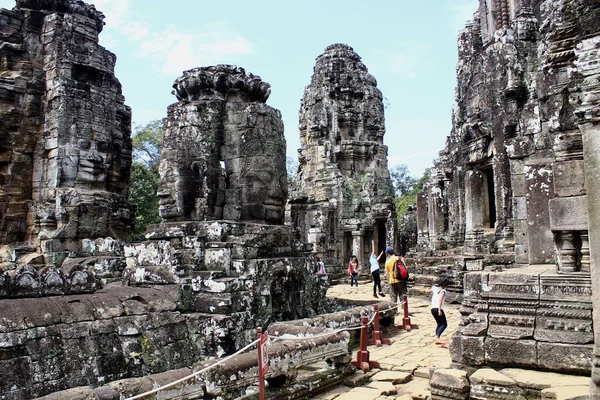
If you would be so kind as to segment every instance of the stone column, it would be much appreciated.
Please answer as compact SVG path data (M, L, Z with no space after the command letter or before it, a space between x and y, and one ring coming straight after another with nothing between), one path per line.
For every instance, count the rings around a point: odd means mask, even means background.
M352 231L352 254L356 256L360 262L361 266L365 265L365 260L361 259L363 258L363 236L361 231L359 230L355 230L357 231Z
M586 188L588 204L589 242L597 244L600 244L600 119L596 121L579 125L582 132L584 152L586 184ZM600 399L600 291L597 289L600 288L600 245L590 246L590 264L592 283L592 288L593 316L595 340L592 375L592 381L590 394L592 399Z
M580 233L581 245L581 268L580 268L582 272L590 272L590 249L589 236L588 231L583 231Z
M417 242L420 247L426 246L429 240L428 219L427 194L428 193L422 192L417 195L417 227L418 235Z
M600 37L596 36L582 41L576 48L576 65L579 71L584 78L581 85L581 94L574 96L572 103L577 107L575 113L579 120L579 126L582 132L585 172L585 179L588 204L589 242L595 244L600 244L600 97L598 93L600 89L600 66L597 61L600 57ZM600 290L600 245L590 246L590 264L592 284L593 321L595 341L592 365L592 380L590 388L590 395L592 399L600 399Z
M483 222L482 195L483 181L481 172L477 171L467 171L466 175L465 206L465 220L466 224L465 229L465 244L464 248L465 254L475 254L480 253L484 250L481 245L483 240Z
M560 260L558 266L558 271L562 273L568 273L575 272L577 268L577 257L576 259L577 252L574 241L574 237L573 232L565 231L558 233L560 236L561 247L559 250L559 254Z
M433 235L432 242L434 250L442 250L446 248L446 245L444 237L445 229L445 210L442 189L437 181L435 185L430 186L429 191L428 204L429 202L429 232Z

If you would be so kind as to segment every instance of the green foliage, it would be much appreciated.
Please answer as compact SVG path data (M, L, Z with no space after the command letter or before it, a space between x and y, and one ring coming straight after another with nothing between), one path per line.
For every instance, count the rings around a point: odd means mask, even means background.
M411 176L409 170L407 166L403 164L400 164L395 166L390 169L390 176L394 190L395 197L401 197L411 193L417 184L418 180Z
M288 188L292 189L294 179L295 179L298 170L299 164L297 160L289 156L286 156L286 166L288 182Z
M162 141L162 121L160 120L150 121L146 126L136 126L134 129L134 135L132 139L133 145L133 158L135 162L143 163L152 169L157 171L160 158L160 152Z
M161 222L158 212L158 198L156 194L158 189L159 180L158 171L158 166L160 158L160 148L162 140L162 125L161 121L153 121L144 126L135 127L133 139L133 160L131 172L131 181L129 195L129 201L136 204L136 217L134 230L130 234L130 241L137 241L144 240L145 231L148 225Z
M419 192L423 191L425 185L429 179L429 168L425 170L424 175L418 180L410 175L406 165L397 165L390 170L395 193L395 202L398 221L401 222L409 207L416 204L416 197Z

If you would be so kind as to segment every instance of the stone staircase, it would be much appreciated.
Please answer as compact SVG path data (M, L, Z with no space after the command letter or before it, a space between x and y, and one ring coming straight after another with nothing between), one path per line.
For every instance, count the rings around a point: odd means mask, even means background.
M462 299L464 275L468 272L473 271L489 270L496 271L514 267L514 253L479 255L462 255L462 248L458 248L435 252L426 256L414 253L410 254L405 258L410 275L409 282L409 294L416 296L427 296L426 290L430 288L441 277L446 277L451 281L447 291L448 295L447 301L454 303L460 303Z

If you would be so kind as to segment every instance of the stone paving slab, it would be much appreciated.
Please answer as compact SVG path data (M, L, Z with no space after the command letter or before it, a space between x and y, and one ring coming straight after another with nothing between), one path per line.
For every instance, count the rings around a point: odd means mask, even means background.
M387 395L385 396L394 395L398 394L396 388L392 382L374 381L375 382L370 382L366 387L370 389L374 389L380 391L380 395Z
M370 381L381 381L390 382L394 384L394 385L401 384L405 383L411 380L413 376L410 372L388 371L381 371L372 377Z
M513 368L508 368L498 371L502 374L515 380L518 386L525 388L530 388L540 390L552 387L565 386L584 386L589 385L589 377L566 375L557 373L536 371Z
M451 362L449 351L435 344L434 340L436 323L429 310L429 301L425 298L409 297L409 315L413 324L417 324L420 328L409 331L400 330L394 335L388 338L392 341L391 345L385 345L381 347L369 346L370 360L379 361L382 371L371 377L373 381L386 381L375 377L387 374L399 374L405 377L422 368L421 376L429 376L429 366L448 367ZM363 285L351 288L347 285L336 285L329 289L327 296L344 299L361 301L376 300L372 298L372 285ZM407 383L398 385L398 395L371 397L381 399L390 398L397 399L399 395L406 395L406 398L425 399L429 394L427 380L418 377ZM337 400L370 398L368 397L346 397L349 396L371 396L372 392L359 392L349 387L342 389L338 387L315 398L325 400L335 399ZM459 315L458 310L458 305L447 305L446 309L449 326L442 339L448 340L456 328ZM359 372L352 378L356 385L364 380L363 372ZM394 324L401 325L403 315L397 314Z

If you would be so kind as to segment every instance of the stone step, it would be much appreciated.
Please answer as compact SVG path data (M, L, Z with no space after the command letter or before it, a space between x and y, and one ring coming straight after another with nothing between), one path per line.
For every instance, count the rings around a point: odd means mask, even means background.
M435 275L415 275L414 278L414 285L417 286L423 286L428 288L435 284L435 283L439 278L439 276Z

